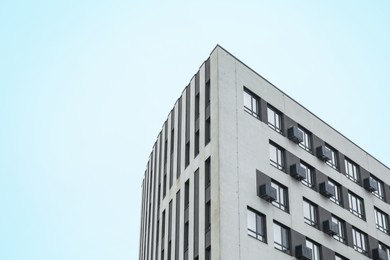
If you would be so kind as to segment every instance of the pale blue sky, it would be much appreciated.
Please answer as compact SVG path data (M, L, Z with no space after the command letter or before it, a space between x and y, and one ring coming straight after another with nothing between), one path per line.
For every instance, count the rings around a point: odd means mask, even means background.
M58 260L63 259L137 259L140 216L141 184L149 154L164 121L183 89L217 43L221 45L274 84L385 164L390 165L388 149L390 142L389 94L390 56L390 5L388 1L246 1L222 1L218 2L204 1L188 4L177 1L60 1L15 1L0 2L0 259Z

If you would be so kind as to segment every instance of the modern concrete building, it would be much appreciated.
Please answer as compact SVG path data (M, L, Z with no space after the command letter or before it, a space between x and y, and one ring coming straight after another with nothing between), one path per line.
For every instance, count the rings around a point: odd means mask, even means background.
M389 213L390 209L390 169L374 158L244 64L218 45L187 86L169 114L150 155L142 185L143 190L139 260L208 259L219 260L298 259L329 260L354 259L390 259Z

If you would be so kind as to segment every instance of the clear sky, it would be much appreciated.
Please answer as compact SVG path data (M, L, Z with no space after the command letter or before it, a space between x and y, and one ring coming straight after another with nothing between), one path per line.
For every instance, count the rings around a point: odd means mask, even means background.
M150 152L165 119L184 88L215 46L219 44L289 95L385 164L390 165L389 147L390 143L390 87L390 1L369 1L197 1L188 5L178 1L131 1L117 0L105 1L93 0L42 1L5 0L0 2L0 259L4 260L137 259L140 217L141 183Z

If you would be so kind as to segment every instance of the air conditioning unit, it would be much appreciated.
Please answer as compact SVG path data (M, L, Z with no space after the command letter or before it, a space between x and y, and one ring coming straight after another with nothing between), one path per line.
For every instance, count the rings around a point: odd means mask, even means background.
M383 250L378 248L376 248L372 250L373 258L375 260L388 260L386 251Z
M306 179L306 172L304 168L299 165L301 164L295 164L290 166L290 175L296 179L300 181L301 180Z
M290 126L292 127L288 128L288 138L292 141L298 144L299 143L303 141L303 133L295 126Z
M268 183L261 185L260 188L259 196L263 199L269 202L275 201L277 198L277 193L276 189L271 186L271 183Z
M319 190L322 195L329 198L330 197L334 196L335 195L335 191L333 186L332 186L327 182L322 182L319 186Z
M371 192L379 190L378 189L378 183L371 177L367 177L369 178L364 179L364 188L369 191Z
M311 260L312 258L312 250L304 245L297 245L295 249L295 255L297 259L304 260Z
M331 236L339 234L338 233L338 225L330 220L327 220L323 222L323 232L324 232L329 235Z
M327 147L323 145L324 146L317 147L317 157L323 161L325 162L331 160L331 152Z

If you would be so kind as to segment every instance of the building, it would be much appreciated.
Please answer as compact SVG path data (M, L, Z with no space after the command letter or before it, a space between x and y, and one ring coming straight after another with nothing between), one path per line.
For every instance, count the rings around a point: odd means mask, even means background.
M150 155L142 185L143 191L139 256L140 260L192 259L197 260L306 259L321 260L362 259L390 259L389 213L390 209L390 169L381 163L252 70L221 47L217 45L209 57L200 67L169 114Z

